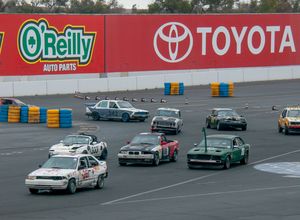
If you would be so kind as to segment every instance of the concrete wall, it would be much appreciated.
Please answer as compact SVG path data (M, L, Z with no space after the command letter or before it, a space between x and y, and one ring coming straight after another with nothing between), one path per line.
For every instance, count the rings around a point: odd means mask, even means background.
M64 94L71 94L77 92L85 93L90 92L122 91L131 90L138 90L160 88L164 88L164 82L183 82L185 86L200 85L205 85L214 82L244 82L289 79L293 79L300 78L300 66L282 66L278 67L268 67L246 68L213 69L197 70L165 71L134 72L122 73L108 73L106 78L99 78L99 74L92 74L71 75L66 75L64 79L62 75L58 77L54 76L24 77L5 77L0 78L0 96L22 96L41 95Z

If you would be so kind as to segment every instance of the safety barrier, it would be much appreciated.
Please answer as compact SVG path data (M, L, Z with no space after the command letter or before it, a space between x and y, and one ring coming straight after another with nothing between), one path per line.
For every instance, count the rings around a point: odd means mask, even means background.
M211 96L216 97L229 97L233 96L234 92L234 86L233 82L227 83L222 82L220 83L216 82L212 82L211 85Z
M7 105L0 105L0 122L8 122L8 112L9 106Z
M164 94L167 95L183 95L184 93L184 83L180 82L173 82L169 83L164 83Z
M21 106L20 113L20 122L23 123L28 123L28 118L29 106Z
M60 123L59 118L60 120L59 113L59 109L48 109L47 112L47 127L50 128L58 128L60 127Z
M212 82L210 86L211 88L211 96L214 97L218 97L220 94L220 83L218 82Z
M43 107L40 107L40 123L46 123L47 121L47 108Z
M20 122L20 106L15 106L11 105L9 106L8 115L8 122L11 123L16 123Z
M40 108L35 106L31 106L29 107L28 116L28 123L40 123Z
M60 109L59 118L60 121L59 122L60 128L71 128L72 126L72 109Z

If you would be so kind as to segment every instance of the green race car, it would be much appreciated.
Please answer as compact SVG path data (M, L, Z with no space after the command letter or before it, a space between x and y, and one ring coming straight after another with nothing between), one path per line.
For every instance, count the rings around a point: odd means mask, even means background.
M225 169L229 169L231 164L238 162L242 164L247 164L249 159L250 145L245 143L241 137L234 135L208 135L207 138L207 143L205 148L205 139L201 140L200 144L195 144L195 147L188 151L187 156L187 164L190 169L195 168L199 168L205 166L210 166L208 167L214 166L221 167Z

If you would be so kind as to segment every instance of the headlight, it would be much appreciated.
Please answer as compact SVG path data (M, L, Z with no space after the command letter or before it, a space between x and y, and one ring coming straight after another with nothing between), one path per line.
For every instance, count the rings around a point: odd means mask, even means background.
M30 180L35 180L36 178L36 176L27 176L27 179Z
M123 154L127 154L127 151L122 150L118 153Z

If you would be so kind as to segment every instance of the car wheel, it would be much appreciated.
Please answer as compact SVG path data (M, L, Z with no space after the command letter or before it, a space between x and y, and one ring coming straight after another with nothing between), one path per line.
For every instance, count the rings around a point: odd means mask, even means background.
M107 159L107 155L108 153L107 148L104 148L101 154L100 159L101 160L106 160Z
M119 162L119 165L122 166L126 166L127 164L123 162Z
M29 188L29 192L32 194L37 194L38 193L38 189Z
M287 127L284 128L284 133L285 135L289 135L289 131Z
M279 123L278 125L278 133L282 133L283 129L280 125Z
M244 165L248 163L249 159L249 154L250 153L246 152L243 159L239 162Z
M160 162L159 155L160 154L156 153L154 155L153 164L154 166L158 166Z
M221 123L219 121L217 124L217 130L221 130L222 126L221 128Z
M76 191L76 184L75 179L71 179L71 181L70 179L67 187L67 192L70 194L74 194Z
M97 183L95 187L97 189L102 189L104 186L104 179L103 175L99 175L98 178Z
M247 129L247 125L245 125L242 127L242 131L246 131Z
M83 154L87 154L89 153L85 150L81 153Z
M224 164L223 168L225 169L229 169L230 167L230 158L231 157L227 156L224 162Z
M211 127L209 121L210 120L206 120L206 128L210 128Z
M179 129L178 126L174 132L175 136L176 135L179 133Z
M178 153L176 149L173 154L173 157L171 159L172 162L176 162L178 159Z
M100 118L100 116L98 112L93 112L92 114L92 118L94 121L98 121Z
M123 115L122 113L122 121L124 122L128 122L130 118L128 113L124 113Z

